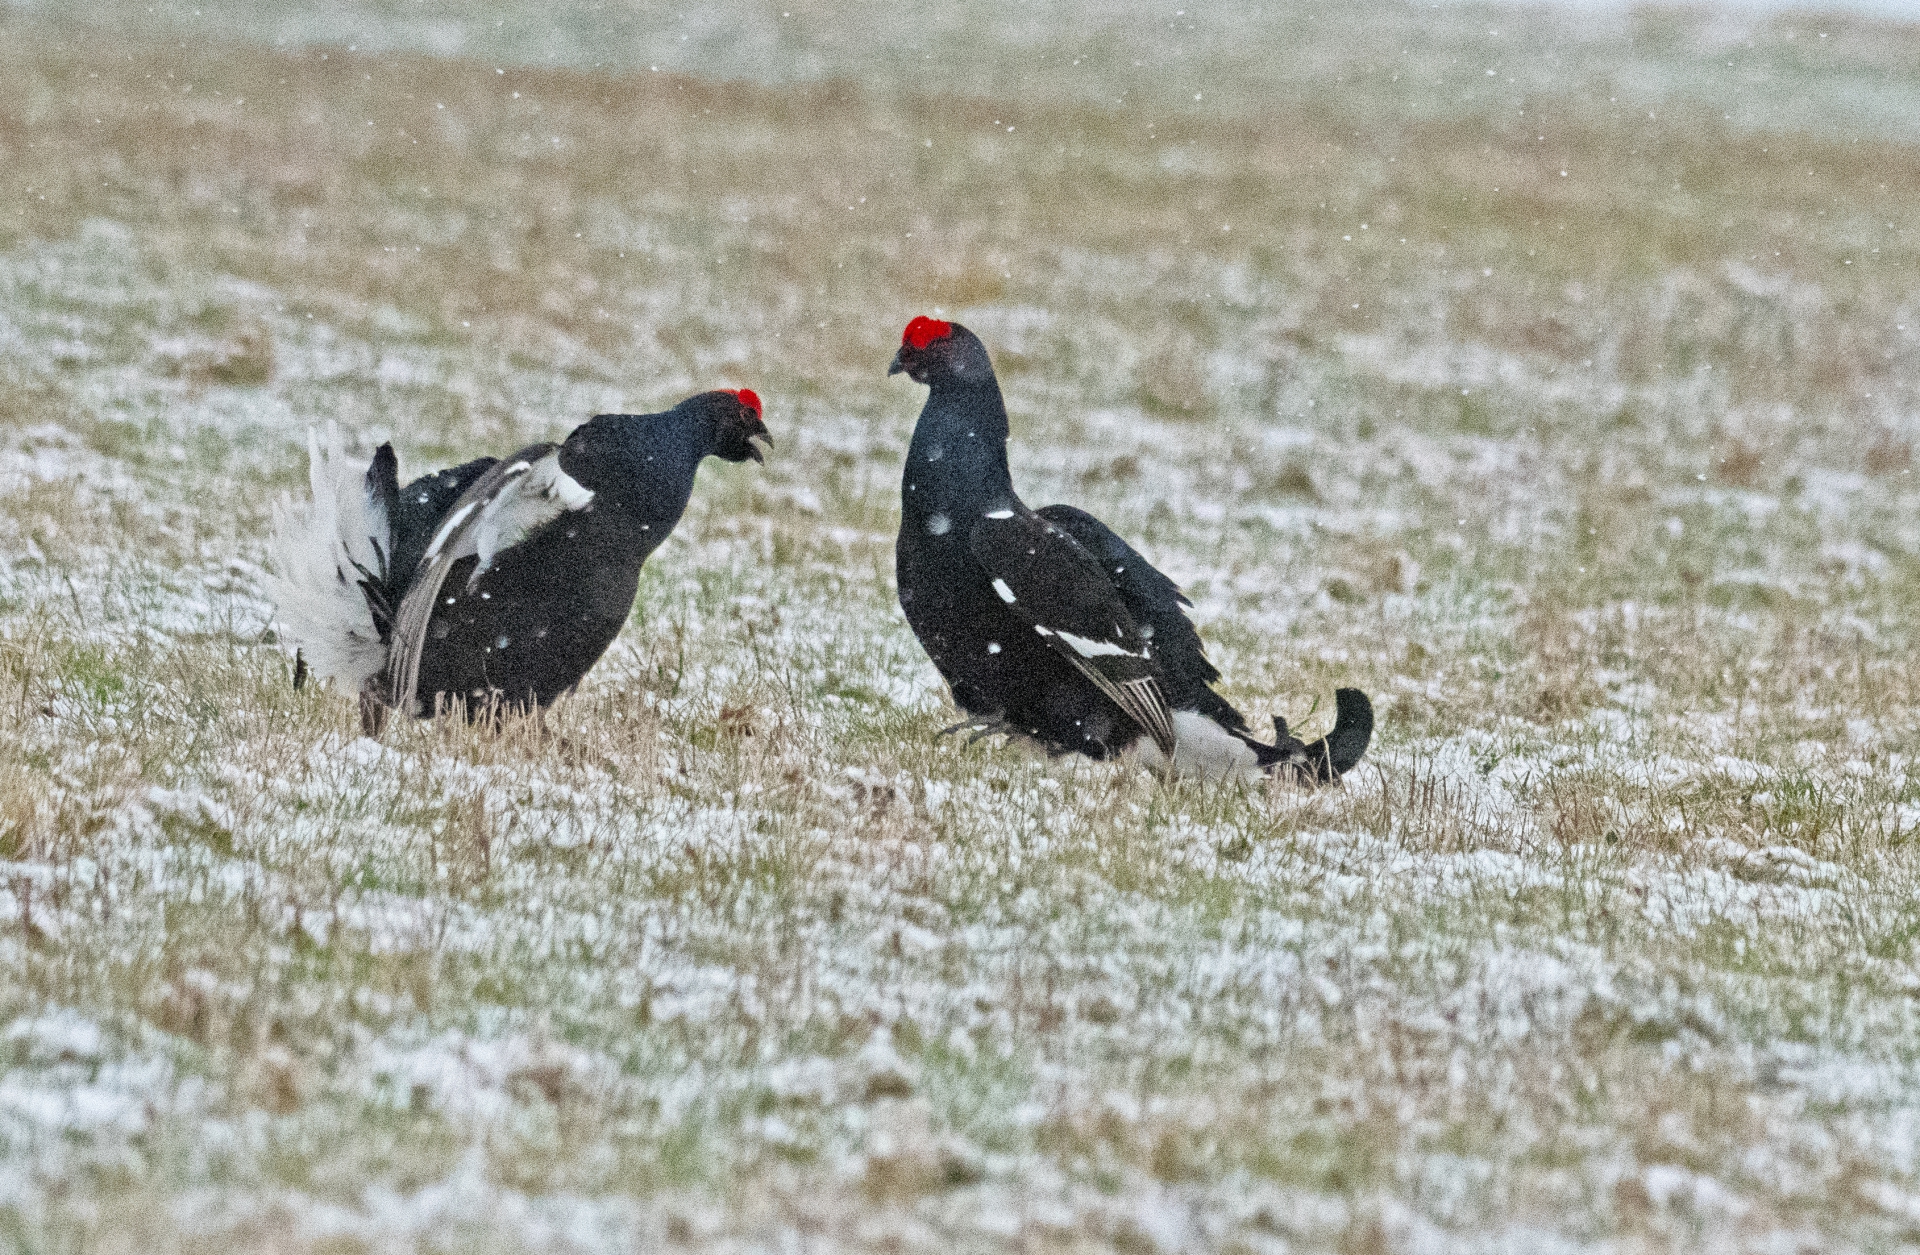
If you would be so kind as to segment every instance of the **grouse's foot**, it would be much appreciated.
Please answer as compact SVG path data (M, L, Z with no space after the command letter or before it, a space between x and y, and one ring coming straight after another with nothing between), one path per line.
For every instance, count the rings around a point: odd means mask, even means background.
M942 729L939 735L944 736L957 734L963 731L969 733L966 742L969 746L984 738L998 734L1006 734L1009 730L1003 719L997 717L981 719L970 719L959 722Z

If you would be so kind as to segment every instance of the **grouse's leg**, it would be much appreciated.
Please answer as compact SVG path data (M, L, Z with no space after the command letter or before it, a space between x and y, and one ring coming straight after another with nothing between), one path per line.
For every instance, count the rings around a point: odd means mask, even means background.
M360 718L363 736L377 738L383 733L390 708L384 698L380 678L376 676L368 681L362 688L358 696Z

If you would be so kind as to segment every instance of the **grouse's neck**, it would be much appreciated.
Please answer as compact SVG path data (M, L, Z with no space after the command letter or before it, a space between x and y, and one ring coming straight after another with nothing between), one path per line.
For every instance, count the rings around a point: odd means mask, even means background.
M1006 456L1008 419L998 386L990 379L981 387L944 382L935 383L915 428L903 472L902 488L903 516L916 521L941 516L954 520L1011 506L1016 500Z
M584 487L595 491L597 509L616 511L636 522L671 527L679 521L690 500L697 470L711 443L711 435L675 412L656 415L603 416L591 421L592 439L588 441L585 427L568 441L576 456L568 458L563 448L562 467Z

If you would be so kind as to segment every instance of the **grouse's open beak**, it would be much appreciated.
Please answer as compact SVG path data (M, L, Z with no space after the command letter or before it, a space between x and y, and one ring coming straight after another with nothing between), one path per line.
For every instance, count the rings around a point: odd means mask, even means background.
M747 445L748 454L757 462L764 465L765 459L761 449L753 442L758 441L764 442L768 449L772 448L774 443L769 432L763 423L758 423L758 430L754 431L749 434Z
M890 376L904 372L906 368L902 360L905 349L903 345L902 349L897 350L886 373Z

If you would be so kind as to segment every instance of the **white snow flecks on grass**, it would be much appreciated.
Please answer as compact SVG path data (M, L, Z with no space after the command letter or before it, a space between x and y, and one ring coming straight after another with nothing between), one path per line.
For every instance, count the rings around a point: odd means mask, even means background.
M16 1020L0 1032L0 1141L19 1162L38 1165L37 1180L13 1196L23 1200L40 1197L44 1181L92 1164L103 1168L138 1160L137 1139L151 1132L163 1114L174 1109L179 1080L168 1061L119 1050L96 1023L69 1010Z
M48 1157L50 1168L63 1158L59 1149L63 1142L79 1141L97 1153L105 1147L121 1148L152 1126L154 1101L170 1087L172 1072L162 1061L137 1061L83 1070L90 1074L83 1081L70 1070L50 1070L37 1074L22 1068L11 1068L0 1081L0 1136L23 1151L36 1150Z
M72 432L52 424L41 424L12 432L5 448L0 449L0 495L15 495L40 485L68 483L88 494L77 503L83 508L95 497L111 500L137 498L136 482L117 464L81 448L79 439Z
M97 1024L69 1010L62 1010L34 1018L17 1020L0 1030L0 1040L13 1056L13 1063L41 1065L64 1062L90 1064L99 1062L105 1055L105 1036Z
M491 1251L533 1250L589 1254L636 1249L661 1238L661 1225L636 1204L624 1198L541 1197L502 1187L488 1176L485 1156L477 1150L458 1161L446 1176L412 1190L376 1186L350 1204L287 1189L244 1198L213 1190L190 1193L173 1205L173 1221L184 1231L208 1242L236 1242L265 1229L280 1232L290 1241L322 1247L341 1243L400 1244Z
M514 1105L538 1098L557 1103L571 1090L591 1100L595 1091L614 1084L619 1070L614 1064L552 1040L538 1040L519 1035L482 1041L451 1033L406 1050L385 1039L374 1042L358 1066L371 1092L399 1109L408 1110L427 1105L457 1121L482 1126L502 1120Z

